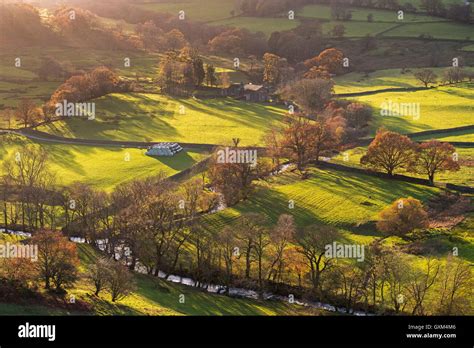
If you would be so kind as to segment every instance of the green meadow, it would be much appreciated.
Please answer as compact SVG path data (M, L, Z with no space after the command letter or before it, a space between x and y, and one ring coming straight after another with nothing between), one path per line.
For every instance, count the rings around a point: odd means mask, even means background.
M93 139L147 141L170 141L196 143L227 144L232 143L232 138L240 138L243 145L251 145L262 144L262 135L273 125L279 125L283 118L285 111L278 107L272 105L242 102L230 98L210 99L202 100L191 98L186 99L174 98L156 94L111 94L96 100L96 119L92 121L81 119L74 119L56 122L38 128L55 135L78 138ZM185 113L181 114L182 109Z
M402 133L410 133L434 129L444 129L457 127L472 124L472 118L474 94L473 83L466 83L454 86L444 86L433 89L410 92L391 92L350 98L372 106L374 113L374 119L371 125L371 134L375 134L376 130L382 126L388 129ZM415 115L403 116L381 116L381 108L391 103L419 103L420 111L419 118Z
M408 68L406 69L387 69L364 73L362 72L352 72L334 77L335 85L335 93L356 93L370 91L374 91L379 89L394 88L401 88L422 87L424 86L420 81L415 78L414 73L423 69L424 68ZM442 78L444 72L449 68L443 67L434 68L430 67L428 69L432 70L437 76L439 82ZM470 67L462 67L467 72L474 72L474 68Z
M136 6L138 6L144 9L158 12L169 13L178 16L180 11L184 11L187 19L195 21L199 21L208 22L231 17L231 11L235 9L235 2L232 0L207 0L204 7L202 1L198 0L174 1L166 0L164 1L153 1L143 2Z
M289 172L272 179L267 183L260 183L255 192L249 199L219 213L208 217L207 222L211 228L218 230L235 219L243 213L258 212L265 214L275 223L281 214L289 214L293 215L297 224L303 226L319 223L331 224L343 228L352 228L365 225L376 220L379 212L398 198L410 196L424 201L438 193L438 189L399 181L392 181L366 175L360 174L312 168L309 179L301 180L297 174ZM373 227L366 227L366 233L373 233ZM294 208L290 208L291 200L294 204Z
M51 172L56 174L58 184L66 186L77 181L89 184L95 188L112 191L118 184L132 180L157 175L162 172L169 176L188 168L206 157L205 153L187 151L170 158L164 157L150 157L145 155L146 150L138 149L127 149L115 147L95 147L60 144L37 143L20 138L14 138L6 141L6 136L1 136L0 148L2 153L0 157L0 165L5 159L9 158L26 145L33 145L42 147L48 153L48 161Z

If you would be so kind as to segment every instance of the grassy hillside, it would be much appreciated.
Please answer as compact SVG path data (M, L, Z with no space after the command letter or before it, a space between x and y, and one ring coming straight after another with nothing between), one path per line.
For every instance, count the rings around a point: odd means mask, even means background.
M408 69L385 69L367 73L359 72L353 72L335 77L335 93L355 93L388 88L401 88L420 87L424 86L421 82L414 77L414 73L423 69L413 68ZM441 80L444 72L448 68L435 68L429 67L437 76L438 80ZM463 68L466 72L474 71L474 68L467 67Z
M297 224L303 226L318 223L326 223L345 228L350 228L363 225L376 219L378 212L398 198L411 196L418 199L425 200L437 193L438 189L399 181L392 181L365 175L312 168L310 179L302 180L296 174L288 173L273 179L268 183L260 183L256 191L249 200L209 217L207 222L213 229L219 229L236 218L242 213L253 212L260 212L269 216L275 223L280 215L286 213L294 216ZM294 201L294 209L289 208L289 200ZM366 227L365 232L373 233L373 228Z
M63 121L40 127L40 129L54 134L80 138L95 139L148 141L171 141L201 143L226 144L231 143L233 138L240 138L243 145L261 144L261 138L265 131L273 124L279 124L283 118L284 110L275 106L237 101L231 98L202 100L173 98L155 94L111 94L96 100L97 119L93 121L74 119ZM179 114L181 104L185 109L186 115Z
M144 177L156 175L161 172L171 175L190 167L206 157L206 154L197 152L183 152L171 158L158 157L150 157L145 155L146 150L134 149L125 149L114 147L94 147L39 143L17 138L11 141L4 141L5 136L1 136L0 145L0 166L2 161L14 155L16 151L28 144L35 144L45 149L48 155L51 171L56 173L59 185L68 185L76 181L86 183L98 188L110 191L120 183Z
M162 1L149 1L143 2L137 6L139 6L144 9L178 15L181 10L185 11L186 15L186 18L191 20L208 22L231 17L230 12L235 9L235 4L234 0L206 0L205 4L199 0L176 1L168 0Z
M472 104L474 97L473 83L466 83L455 86L445 86L434 89L411 92L397 92L383 93L353 98L358 101L371 105L374 111L374 120L371 125L373 135L379 127L383 126L390 130L396 131L402 133L411 133L425 130L451 128L472 124ZM420 109L420 116L417 120L412 116L382 116L380 113L383 103L419 103Z

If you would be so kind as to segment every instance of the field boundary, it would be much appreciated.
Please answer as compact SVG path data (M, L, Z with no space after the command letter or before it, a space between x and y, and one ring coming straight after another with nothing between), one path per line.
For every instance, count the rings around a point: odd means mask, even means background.
M435 187L442 189L444 188L449 189L463 193L474 193L474 187L459 185L448 183L435 183L435 186L431 185L428 179L418 178L399 174L395 174L391 176L385 173L369 170L364 168L360 168L347 166L340 164L321 161L317 163L314 163L317 167L331 169L335 170L367 175L385 179L402 181L426 186Z

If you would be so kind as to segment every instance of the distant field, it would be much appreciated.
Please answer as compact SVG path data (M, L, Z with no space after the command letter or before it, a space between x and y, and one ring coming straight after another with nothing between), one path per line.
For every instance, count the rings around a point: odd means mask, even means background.
M422 34L429 35L436 39L470 40L474 42L474 26L472 25L449 22L443 23L421 23L405 24L399 27L393 29L383 34L384 37L418 37Z
M335 93L353 93L378 90L378 89L393 88L422 87L422 83L414 77L414 73L423 69L409 68L404 72L400 69L394 69L378 70L367 74L360 72L354 72L335 77ZM429 67L428 69L433 70L438 77L438 81L442 79L443 73L447 68L433 68ZM474 71L474 68L464 67L465 71Z
M395 26L393 23L377 22L370 23L366 22L361 22L349 21L345 22L337 21L331 21L322 23L324 35L333 36L330 32L336 25L341 24L345 27L345 32L344 37L350 38L353 37L364 37L369 34L372 36L374 36L378 34Z
M443 21L444 19L436 17L426 16L427 15L406 13L402 22L398 17L398 11L394 11L373 9L368 9L352 7L349 10L352 16L351 21L367 21L368 15L372 14L373 18L373 22L384 22L399 23L412 22L435 21ZM300 16L319 19L324 19L328 20L332 19L331 11L331 7L327 5L307 5L298 11L296 15Z
M43 58L50 56L65 64L70 64L74 69L87 71L102 65L108 65L117 71L122 77L135 78L137 73L140 78L149 78L156 77L158 63L160 58L158 54L148 54L140 52L116 51L87 49L86 54L84 49L72 48L55 48L32 47L19 49L13 53L11 49L0 52L0 109L6 107L16 107L22 97L27 97L39 104L49 99L50 95L62 84L63 80L59 79L44 81L39 81L37 73ZM16 56L21 58L21 67L17 69L14 65ZM124 58L130 58L131 64L129 68L124 66Z
M183 152L171 158L153 158L145 155L145 150L135 149L126 149L111 147L96 147L35 143L47 150L51 171L57 174L58 184L67 186L76 181L86 183L98 188L110 191L120 183L140 178L156 175L161 171L168 175L171 175L190 167L206 157L205 153L191 152ZM0 136L0 147L2 154L0 158L0 164L15 153L19 149L33 142L21 139L16 139L12 141L5 141L5 136Z
M474 52L474 44L470 45L468 45L463 47L462 50L463 51L470 52Z
M230 98L201 100L172 98L155 94L111 94L96 100L96 120L92 121L77 119L51 123L38 129L53 134L80 138L118 140L151 141L170 141L200 143L227 144L232 143L232 138L241 138L241 144L248 145L261 144L261 138L266 130L273 124L278 124L282 121L285 111L280 108L270 105L242 102ZM185 109L185 115L179 113L181 104Z
M466 130L464 131L452 132L444 134L435 135L429 136L424 136L416 137L416 140L420 140L419 141L432 139L434 137L439 140L441 141L458 142L474 142L474 130Z
M455 172L449 172L437 173L435 177L435 182L448 183L470 186L474 187L474 148L466 148L456 147L457 154L458 152L461 169ZM334 162L350 166L361 167L360 162L360 158L366 153L367 149L366 147L359 147L344 152L349 156L345 158L349 161L344 161L344 155L342 153L333 159ZM411 173L408 173L402 170L398 174L406 174L404 175L426 178L426 175L419 175ZM445 141L445 139L440 139L441 141Z
M473 106L474 94L473 83L467 83L457 86L446 86L435 89L412 92L393 92L350 98L371 105L374 111L374 120L371 126L373 135L380 126L402 133L411 133L425 130L451 128L473 124ZM383 103L419 103L420 109L420 115L419 120L412 116L381 116L380 111Z
M166 0L162 1L150 1L136 5L144 9L160 12L174 14L178 17L179 11L185 11L186 17L188 19L196 21L215 21L226 18L231 17L231 12L235 7L235 0L206 0L206 4L203 4L202 0L191 0L177 1Z
M300 23L297 19L293 20L289 20L288 18L274 18L252 17L237 17L218 21L211 23L214 25L223 25L233 27L244 28L249 30L253 32L263 32L268 38L272 32L290 30L297 27Z
M298 225L302 226L319 223L326 223L345 228L360 226L376 219L378 212L398 198L411 196L420 199L425 200L437 192L437 189L399 181L393 181L360 174L317 169L311 169L311 177L303 182L297 174L287 173L274 179L268 184L262 183L249 200L207 218L209 226L215 229L219 229L236 218L242 213L251 212L259 212L269 216L273 222L277 221L279 215L284 213L293 215ZM289 200L294 200L294 209L289 209ZM366 233L372 233L375 231L368 229Z

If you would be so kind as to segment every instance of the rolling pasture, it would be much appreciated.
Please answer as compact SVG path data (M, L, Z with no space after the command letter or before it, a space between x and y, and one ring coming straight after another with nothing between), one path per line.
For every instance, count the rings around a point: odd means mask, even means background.
M92 139L145 141L170 141L194 143L231 144L233 138L240 138L243 145L251 145L262 144L261 138L267 129L274 125L280 124L286 111L273 105L240 102L231 98L225 98L200 100L192 98L184 99L174 98L156 94L136 94L111 94L96 100L96 119L92 121L81 119L72 119L56 122L41 127L38 129L57 135L79 138ZM186 114L180 114L182 109Z
M451 128L473 124L472 116L474 96L473 83L466 83L457 85L440 87L427 90L423 90L411 92L392 92L382 93L351 98L352 99L372 106L374 113L374 119L371 125L371 135L375 134L376 130L383 126L390 130L402 133L412 133L426 130ZM400 103L419 103L420 111L419 119L416 115L402 116L381 116L381 109L385 103Z
M309 179L303 180L296 174L288 172L272 180L268 183L261 183L249 200L209 217L207 223L214 229L219 229L234 220L242 213L259 212L267 215L274 224L281 214L289 214L293 215L297 224L303 226L320 223L329 224L343 228L352 228L365 225L376 220L378 212L398 198L410 196L424 201L438 193L438 189L399 181L391 181L366 175L313 168L311 168ZM372 227L366 226L364 232L370 234L374 232ZM289 208L290 200L294 201L294 209Z
M132 180L157 175L161 172L169 176L188 168L206 157L206 153L192 152L182 152L172 158L162 157L158 158L145 156L146 150L138 149L126 149L115 147L95 147L58 144L37 143L17 137L7 140L5 136L1 136L0 147L1 151L0 166L5 159L12 157L19 150L27 145L41 146L48 153L48 161L51 172L56 174L58 184L66 186L76 181L86 183L96 188L108 191L112 191L118 184Z

